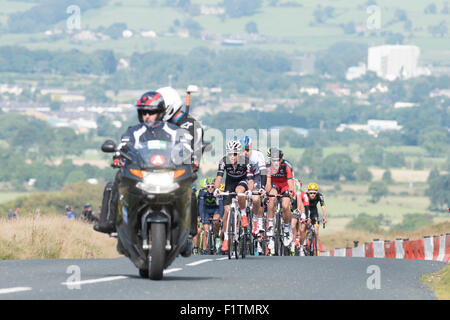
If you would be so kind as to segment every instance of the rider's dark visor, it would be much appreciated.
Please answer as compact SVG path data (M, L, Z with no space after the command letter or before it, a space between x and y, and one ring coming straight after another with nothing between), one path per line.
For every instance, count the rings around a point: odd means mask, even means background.
M152 115L156 114L160 112L159 110L139 110L139 112L143 115Z

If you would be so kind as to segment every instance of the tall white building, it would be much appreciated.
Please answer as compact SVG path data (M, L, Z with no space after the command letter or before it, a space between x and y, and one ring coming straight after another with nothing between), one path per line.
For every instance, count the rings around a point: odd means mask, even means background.
M423 75L429 75L430 71L426 68L419 67L418 62L420 54L420 47L409 45L381 45L383 46L370 47L368 51L368 65L367 70L376 72L379 77L391 81L397 78L406 79Z

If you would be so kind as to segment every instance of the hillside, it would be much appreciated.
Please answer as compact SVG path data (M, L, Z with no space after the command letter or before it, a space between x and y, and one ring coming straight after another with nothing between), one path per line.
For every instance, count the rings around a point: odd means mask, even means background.
M152 50L188 53L192 48L203 46L213 49L224 49L223 40L244 40L243 48L254 48L291 52L313 52L325 49L337 41L349 41L372 45L387 43L417 44L422 50L422 63L449 63L445 58L450 49L448 29L450 17L447 0L398 1L378 0L345 0L337 1L325 0L320 2L276 0L265 1L215 0L204 1L196 0L163 0L95 1L95 5L87 6L84 1L70 1L70 4L79 4L80 12L71 14L57 11L59 19L50 20L39 28L27 29L16 28L14 15L29 17L34 10L37 15L48 13L44 9L36 10L32 1L15 1L1 0L0 5L5 9L0 19L3 34L0 38L0 45L23 45L34 49L38 48L91 51L99 49L111 49L122 55L129 56L134 52L143 52ZM79 18L79 24L67 34L68 23ZM131 30L133 35L122 36L122 30ZM36 21L49 20L37 17ZM143 35L143 31L154 31Z

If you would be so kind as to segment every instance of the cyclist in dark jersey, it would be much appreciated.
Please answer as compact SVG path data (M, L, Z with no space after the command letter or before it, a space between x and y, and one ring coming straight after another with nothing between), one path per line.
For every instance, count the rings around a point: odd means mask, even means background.
M215 189L214 194L219 196L220 192L219 188L224 174L226 174L225 191L240 193L242 193L253 190L254 184L253 177L259 173L258 166L250 161L248 158L242 155L242 144L238 141L228 141L226 149L228 155L222 158L219 164L217 175L215 182ZM228 218L228 214L232 198L231 196L224 196L223 202L224 206L223 226L222 231L224 240L222 244L222 251L228 251L228 239L227 226L226 222ZM248 220L246 214L246 204L245 197L239 196L238 198L239 206L241 213L241 223L242 227L248 227Z
M319 222L320 222L318 213L317 204L320 203L322 210L323 215L322 222L326 225L327 219L326 220L327 212L323 194L318 191L319 187L316 183L310 183L307 187L307 194L309 202L308 208L309 214L309 218L314 226L318 241L319 241Z
M204 232L202 248L202 254L206 254L207 239L208 237L210 221L211 218L218 221L213 221L213 231L217 239L220 227L220 219L222 219L224 212L223 201L222 197L216 197L214 194L214 178L208 178L207 181L206 188L200 190L198 195L199 201L198 211L201 218L201 223L203 224Z

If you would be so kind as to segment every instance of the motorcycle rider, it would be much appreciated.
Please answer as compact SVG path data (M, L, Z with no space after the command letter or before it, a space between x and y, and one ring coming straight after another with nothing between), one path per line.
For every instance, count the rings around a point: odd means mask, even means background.
M150 91L143 94L136 104L138 117L140 124L129 127L121 139L117 150L126 150L128 144L140 143L138 142L147 135L152 133L151 126L155 121L167 121L172 122L177 125L184 125L186 130L188 131L186 139L191 141L191 153L197 146L194 139L195 135L194 128L198 128L199 124L191 117L184 114L178 119L182 105L181 99L178 94L173 88L165 87L154 91ZM94 226L94 230L105 233L111 233L115 232L115 226L117 215L117 211L118 193L117 189L121 178L121 174L118 170L114 181L111 185L107 184L105 188L104 198L102 202L102 212L100 218L100 222ZM194 237L197 232L196 228L197 214L196 201L192 201L192 217L190 235ZM116 168L124 166L123 160L119 151L114 155L112 166ZM105 199L106 191L107 187L111 188L110 199ZM200 157L197 151L192 158L196 155L197 162L202 154L200 149ZM168 129L167 132L173 135L173 130ZM199 169L197 164L196 169ZM189 123L192 125L185 125ZM202 137L200 141L202 144Z

